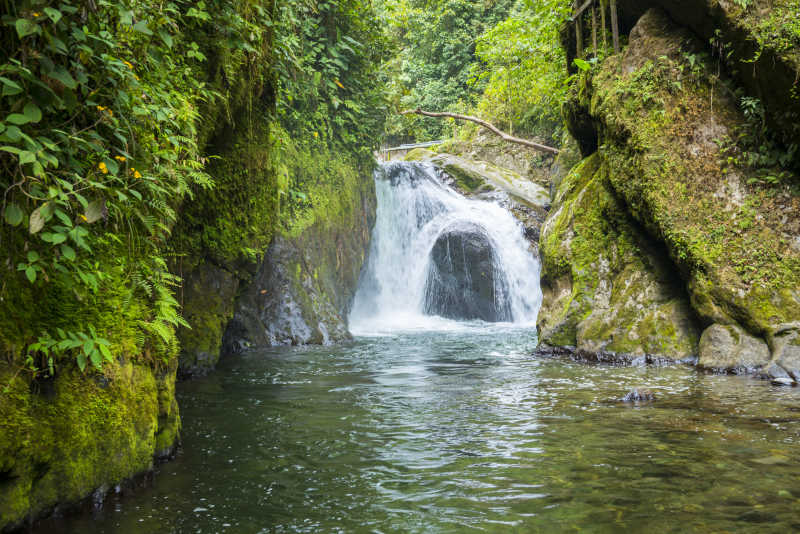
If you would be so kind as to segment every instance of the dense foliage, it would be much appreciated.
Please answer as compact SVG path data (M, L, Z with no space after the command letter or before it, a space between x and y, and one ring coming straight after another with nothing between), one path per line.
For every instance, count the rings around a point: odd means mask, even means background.
M75 358L81 369L123 355L165 363L177 351L174 328L183 323L173 293L179 279L168 270L169 236L195 198L230 177L207 172L209 162L218 160L209 141L222 129L258 128L277 120L298 144L342 151L364 165L385 111L380 83L376 83L376 63L386 46L369 5L361 0L222 0L155 2L148 0L3 1L0 77L0 156L2 278L0 284L0 346L16 366L27 359L26 369L53 371L62 357ZM303 200L303 184L287 176L295 192L281 208L288 218Z
M485 84L472 75L477 39L483 33L506 18L515 0L493 0L478 2L467 0L383 0L384 15L390 31L402 49L399 56L394 60L393 67L400 82L396 89L395 102L398 107L445 111L465 111L475 104ZM397 136L410 135L420 140L439 138L450 129L444 123L413 118L410 126L404 121L397 120L390 126L389 134Z
M486 88L477 105L477 114L483 118L505 128L510 132L520 132L526 135L535 135L558 140L561 127L560 107L566 95L566 64L564 51L559 44L558 29L570 13L570 3L563 0L528 0L522 5L518 5L512 15L479 38L476 51L478 57L481 61L473 65L473 72L478 78L487 80Z
M565 93L566 59L558 38L559 27L568 15L571 3L565 0L529 0L481 2L458 0L423 1L418 0L386 0L383 4L384 14L395 38L402 48L402 53L390 64L400 82L394 88L396 108L474 113L513 132L557 138L561 123L559 107ZM394 119L387 130L390 142L408 139L426 140L455 134L454 124L415 117Z

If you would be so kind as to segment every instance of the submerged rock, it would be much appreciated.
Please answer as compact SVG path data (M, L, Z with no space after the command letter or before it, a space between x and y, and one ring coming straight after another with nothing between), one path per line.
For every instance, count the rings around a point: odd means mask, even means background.
M640 388L635 388L630 391L624 396L620 400L623 402L644 402L653 401L657 398L654 392L648 389Z
M778 386L793 386L796 384L794 380L788 377L781 377L779 378L775 378L771 380L771 384Z
M451 318L469 320L480 319L489 322L508 321L512 320L508 294L508 283L503 271L496 269L497 259L493 243L484 230L475 224L467 223L445 231L436 241L431 252L431 260L426 283L424 313Z

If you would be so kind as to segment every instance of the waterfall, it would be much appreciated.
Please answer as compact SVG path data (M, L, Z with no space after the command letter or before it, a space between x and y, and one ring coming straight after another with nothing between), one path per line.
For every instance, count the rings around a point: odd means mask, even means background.
M362 273L350 316L351 331L359 333L438 327L458 321L478 320L533 325L541 302L538 260L524 236L522 226L507 209L496 202L466 198L442 182L433 166L424 163L392 162L384 164L376 170L377 217L372 237L370 254Z

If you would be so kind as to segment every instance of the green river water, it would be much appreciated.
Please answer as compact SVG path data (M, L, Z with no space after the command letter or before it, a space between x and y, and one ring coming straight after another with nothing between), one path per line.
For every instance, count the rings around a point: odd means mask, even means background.
M591 365L558 358L534 356L535 330L476 324L360 339L340 346L269 349L226 359L212 376L178 384L183 421L182 449L174 461L159 466L151 485L120 498L111 497L99 512L43 523L42 532L130 533L449 532L785 532L800 529L799 390L775 387L752 378L700 374L688 366L659 367ZM631 404L616 401L632 388L646 386L657 394L656 402Z

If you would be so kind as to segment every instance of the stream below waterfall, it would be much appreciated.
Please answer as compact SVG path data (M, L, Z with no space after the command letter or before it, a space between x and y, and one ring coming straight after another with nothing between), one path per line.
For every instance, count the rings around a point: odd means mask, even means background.
M175 460L158 466L152 483L124 497L111 496L95 514L47 520L40 532L153 533L416 532L420 533L507 532L759 532L800 530L800 392L745 377L704 375L689 367L591 365L532 353L537 345L535 321L540 301L537 260L514 218L497 203L466 199L439 182L431 167L404 165L383 168L377 179L378 213L372 248L350 319L355 340L336 346L285 347L257 350L223 360L211 376L177 384L183 422L181 451ZM654 402L625 403L618 400L632 388L644 386L656 394Z

